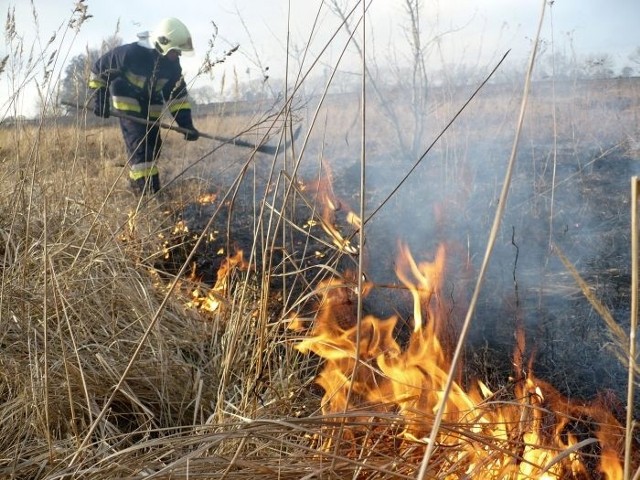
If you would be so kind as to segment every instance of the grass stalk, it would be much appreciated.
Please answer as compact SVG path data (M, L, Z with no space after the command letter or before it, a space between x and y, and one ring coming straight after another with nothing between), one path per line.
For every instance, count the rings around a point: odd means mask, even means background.
M631 466L632 443L634 427L634 396L636 361L636 338L638 314L638 250L639 246L638 237L638 205L639 197L638 193L639 181L638 177L634 176L631 180L631 299L629 339L628 368L627 400L626 419L625 453L624 460L624 479L630 478Z
M435 448L444 411L443 407L448 399L456 376L455 373L458 368L458 364L462 355L463 349L475 310L478 299L502 219L506 204L516 157L519 141L527 105L532 73L542 26L546 4L546 0L543 0L538 27L528 66L516 129L512 149L504 179L502 188L482 263L470 303L462 326L451 362L446 384L437 411L429 438L428 444L423 456L417 479L424 480L430 460Z

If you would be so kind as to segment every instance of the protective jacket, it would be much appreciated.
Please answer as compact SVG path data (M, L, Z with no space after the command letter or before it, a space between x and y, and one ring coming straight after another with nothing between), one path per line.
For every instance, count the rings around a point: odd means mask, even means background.
M137 43L130 43L115 48L98 59L93 66L90 77L89 87L95 89L107 87L112 97L112 107L126 114L154 120L160 117L166 104L170 113L175 117L179 126L192 129L191 105L187 98L187 90L179 62L169 60L153 48L148 48Z
M98 59L92 68L88 87L98 90L96 97L109 104L110 96L112 108L128 115L152 121L158 119L166 108L173 116L179 126L195 131L191 113L191 105L187 97L187 90L179 61L172 61L156 50L137 43L131 43L114 48ZM128 162L130 166L129 178L134 189L143 192L147 190L154 192L160 188L158 169L156 163L159 156L162 142L160 134L160 128L156 125L142 125L126 118L120 118L120 125L129 156Z

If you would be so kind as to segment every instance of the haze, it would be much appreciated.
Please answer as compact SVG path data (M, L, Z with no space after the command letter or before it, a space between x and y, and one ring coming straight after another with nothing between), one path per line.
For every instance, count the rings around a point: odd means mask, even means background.
M338 52L346 40L345 30L325 49L331 37L339 28L340 20L335 13L336 5L346 12L355 7L359 15L362 8L354 0L300 1L224 0L204 4L198 0L184 0L176 4L161 4L148 0L85 1L91 18L85 22L77 33L66 28L77 1L8 1L4 0L4 13L15 10L17 32L28 49L32 44L35 56L49 57L53 49L47 43L54 32L59 32L52 45L59 54L54 66L54 81L64 70L65 61L89 49L98 49L103 40L115 34L125 42L134 41L138 32L151 29L162 18L175 15L188 25L194 37L196 56L182 59L187 81L195 88L205 85L218 87L222 78L232 75L240 83L263 79L267 72L270 79L285 78L288 59L289 75L302 71L318 58L320 69L335 69ZM478 2L450 1L425 1L421 3L421 38L428 67L438 69L448 64L483 63L489 65L510 49L511 53L504 69L528 56L544 3L537 0L487 0ZM640 30L636 27L640 13L640 3L635 0L605 1L558 0L546 3L542 36L547 48L570 56L585 57L591 55L608 56L616 76L626 65L628 73L639 74L640 65L629 57L640 44ZM367 57L380 66L406 63L408 19L405 0L372 0L367 21ZM27 76L27 85L22 95L14 96L17 86L25 81L9 61L0 79L0 102L3 116L36 114L36 81L42 89L42 71ZM225 58L225 52L237 45L241 47L208 75L197 75L207 51L214 60ZM338 69L357 73L362 70L356 48L352 47ZM0 57L8 55L12 47L5 39ZM32 7L37 13L37 24L33 20ZM359 44L362 40L362 32L355 35Z

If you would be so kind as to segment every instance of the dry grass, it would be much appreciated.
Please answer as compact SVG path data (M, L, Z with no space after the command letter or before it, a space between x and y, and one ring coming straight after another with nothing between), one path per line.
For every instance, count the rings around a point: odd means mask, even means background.
M168 296L169 279L159 277L153 266L167 240L170 244L177 217L167 213L176 201L138 205L115 162L122 162L119 133L115 127L83 129L49 125L2 130L3 145L11 145L2 166L2 288L0 295L2 341L0 395L2 399L2 456L0 476L18 478L52 478L65 471L77 473L99 468L93 478L131 475L154 457L152 442L167 437L191 435L208 423L225 425L230 418L256 410L261 399L275 412L289 409L290 383L300 383L292 371L269 371L270 390L259 396L253 391L265 372L256 370L263 353L245 347L256 343L257 294L231 295L224 313L208 315L186 307L191 288L187 283ZM185 189L173 188L194 202L202 189L192 190L193 182L184 181ZM131 448L131 466L108 457ZM285 365L295 365L288 354L280 355ZM135 357L118 392L113 391Z
M39 124L14 125L0 129L0 272L0 476L8 478L415 478L425 447L424 442L399 434L411 421L398 415L397 405L358 405L348 413L322 414L321 394L313 384L320 362L293 349L298 335L288 328L292 318L314 319L320 282L334 276L350 282L358 262L319 226L323 220L318 199L302 187L331 169L341 203L331 219L347 234L356 232L340 216L364 197L370 210L390 202L365 230L371 251L376 255L375 220L404 216L408 203L410 230L427 250L461 224L468 221L467 244L458 241L457 261L469 268L450 283L468 287L476 237L487 232L501 175L486 179L486 171L501 172L504 157L500 154L513 137L520 85L487 86L434 148L428 169L402 200L385 196L415 159L400 149L401 140L423 144L440 134L473 89L434 87L424 128L413 138L397 139L397 132L412 131L415 108L406 97L392 100L395 124L375 98L368 103L367 167L382 172L382 181L357 191L353 173L361 139L359 98L351 96L305 99L307 107L263 117L196 118L196 126L203 131L260 142L268 134L272 144L289 138L294 120L305 126L300 140L274 159L253 155L249 149L206 143L188 143L168 132L160 168L167 188L159 198L139 203L126 188L126 162L118 128L113 122L88 124L81 115L71 125L53 117L42 118ZM612 146L632 156L640 137L636 114L640 97L638 82L611 80L593 89L582 83L566 84L556 98L547 84L534 86L521 141L532 160L523 175L534 196L515 210L539 217L557 185L539 171L539 150L549 147L549 135L556 135L555 152L606 151ZM449 456L464 444L488 453L485 462L504 455L515 465L525 445L522 435L505 440L445 419L439 429L458 443L436 445L427 474L432 478L481 477L482 466L469 471L469 455ZM213 255L223 258L243 247L250 269L232 271L227 288L215 297L223 305L212 313L190 306L194 290L208 290L192 272ZM524 407L504 385L482 408L522 408L522 431L532 411L546 418L563 417L544 405ZM555 272L539 290L578 292L574 284ZM374 277L393 263L388 249L383 257L366 258ZM590 437L546 460L551 464L595 443ZM464 310L465 297L452 287L452 317ZM480 356L478 371L494 375L491 356ZM212 206L201 207L198 198L209 191L218 195ZM434 421L431 411L421 413L420 428L428 430ZM337 321L354 322L352 300ZM395 300L409 297L402 287L389 284ZM196 219L189 231L177 229L178 222ZM436 207L419 194L433 189ZM584 173L565 182L580 185L589 173ZM514 336L511 322L500 329ZM613 328L620 344L624 335Z
M381 412L367 421L373 437L366 441L346 438L331 427L333 420L319 414L319 398L309 384L315 374L315 362L290 348L295 338L286 328L289 315L307 305L317 282L339 267L339 256L329 256L314 283L306 283L302 260L287 256L288 267L272 264L273 271L262 270L264 251L279 235L274 225L257 221L284 210L278 207L253 216L253 263L260 275L239 275L227 294L224 308L213 314L186 307L193 285L188 278L189 264L172 291L175 278L155 270L156 260L166 254L165 245L183 241L187 253L202 232L185 237L174 232L177 219L205 191L215 189L228 200L239 194L239 203L256 201L251 195L264 195L289 177L268 177L271 167L268 160L257 158L248 172L240 167L251 157L248 151L226 147L173 184L161 201L138 204L126 188L117 126L72 127L50 123L37 127L14 127L2 131L5 161L2 165L1 231L3 240L2 289L0 293L2 430L0 475L16 478L113 477L142 478L247 478L342 478L358 474L378 478L414 478L423 448L406 439L402 448L388 448L402 419ZM167 135L163 169L167 180L211 149L204 145L185 145L178 136ZM335 417L336 427L359 431L362 417ZM438 451L430 468L436 477L453 468ZM268 278L286 270L289 279L281 289L275 289ZM218 128L215 119L201 119L202 130ZM270 221L294 225L288 213ZM340 451L319 447L326 442L340 444ZM473 439L489 446L495 439ZM456 424L441 427L453 431Z

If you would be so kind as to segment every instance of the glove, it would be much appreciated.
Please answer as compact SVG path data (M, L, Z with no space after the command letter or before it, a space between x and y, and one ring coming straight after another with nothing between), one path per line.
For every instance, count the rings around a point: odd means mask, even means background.
M94 111L95 115L104 118L108 118L110 115L110 106L109 93L107 89L103 87L96 90L95 92L95 96Z
M192 127L184 134L184 139L187 141L194 141L198 139L199 137L199 133L196 129Z
M184 139L188 141L196 141L199 137L199 132L194 128L190 109L179 109L174 115L176 121L180 127L187 130L184 135Z

